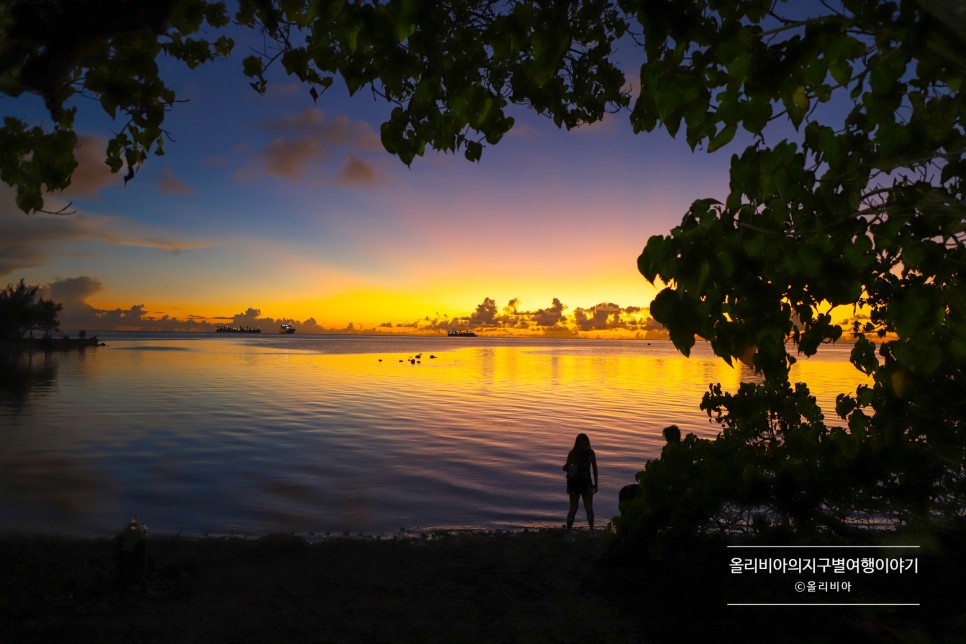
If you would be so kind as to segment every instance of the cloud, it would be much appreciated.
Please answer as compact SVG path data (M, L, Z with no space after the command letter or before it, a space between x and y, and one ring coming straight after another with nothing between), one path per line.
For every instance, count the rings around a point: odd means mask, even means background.
M14 190L4 184L0 184L0 277L16 271L43 265L65 245L96 236L97 225L94 221L79 215L52 215L37 213L27 216L15 206Z
M178 254L190 250L212 247L212 242L174 239L159 236L155 230L139 227L122 218L104 217L94 217L81 213L66 215L51 215L39 212L28 216L15 207L14 189L0 183L0 277L22 270L42 266L63 253L68 248L86 240L96 240L109 245L159 249L165 253Z
M563 312L566 308L558 298L554 298L552 306L546 309L540 309L534 313L532 317L533 321L537 326L544 327L550 327L563 324L566 318Z
M57 280L47 286L45 290L53 301L64 305L58 317L64 331L77 330L175 331L192 332L210 330L208 323L198 323L192 319L180 320L164 316L158 317L146 310L144 303L133 305L127 309L118 308L111 310L98 309L88 303L87 299L103 289L103 284L98 278L86 276Z
M500 334L560 337L572 337L580 335L595 337L632 337L644 339L659 339L668 337L665 328L650 317L648 309L640 306L622 307L613 303L602 303L594 306L574 308L572 315L567 313L569 307L558 298L553 298L550 306L533 310L520 309L520 299L512 297L501 310L492 298L485 298L471 314L442 319L438 316L408 325L421 332L455 329L469 329ZM404 326L397 322L396 327Z
M317 142L311 139L275 139L258 153L259 157L264 161L266 171L271 175L295 181L302 178L305 170L317 162L323 161L326 156L326 149Z
M630 94L630 98L633 104L640 96L641 82L640 75L638 70L629 70L624 72L624 84L621 88Z
M60 303L63 307L58 317L61 323L61 328L67 330L93 329L138 330L142 327L146 314L143 304L135 305L128 309L102 310L94 308L85 300L102 290L103 284L99 279L87 276L57 280L44 288L54 302Z
M622 307L614 303L602 303L586 308L575 308L574 313L574 323L580 332L611 331L620 330L636 332L644 337L651 338L666 337L666 332L663 326L648 315L648 309L638 306Z
M68 244L86 239L95 240L113 246L126 246L138 248L151 248L176 255L189 251L213 246L212 242L170 239L151 235L149 231L129 230L130 226L125 220L106 217L93 218L80 213L71 215L23 214L13 204L13 197L5 198L5 186L0 186L0 276L44 265L65 252L65 248Z
M626 328L626 324L621 319L622 310L618 305L611 303L602 303L587 309L577 308L574 313L576 324L581 331L600 330L604 330L618 328Z
M485 298L483 302L477 306L476 311L467 319L470 324L481 326L493 326L496 320L497 308L496 302L490 298Z
M346 160L342 169L336 177L336 182L341 185L373 186L383 182L382 177L377 174L371 164L364 161L355 155L350 154Z
M67 307L82 304L86 305L85 300L102 289L103 285L99 279L86 276L58 280L47 287L51 298Z
M346 145L359 150L382 151L382 146L379 137L367 122L360 120L353 122L349 117L342 115L331 117L318 108L308 108L294 116L283 116L265 123L265 130L289 138L310 138L323 147Z
M503 137L507 139L521 139L523 140L532 139L540 136L540 130L533 126L522 121L517 121Z
M303 92L308 96L308 92L301 83L272 82L268 85L265 97L271 99L288 99Z
M14 188L0 182L0 276L45 265L53 258L63 254L65 248L73 247L85 240L98 240L106 244L150 248L176 254L193 249L211 247L210 243L188 240L169 239L159 236L156 231L137 227L124 218L87 215L74 206L70 215L52 215L44 213L25 214L16 207ZM64 192L46 195L47 209L56 210L72 199L98 199L101 190L117 183L119 179L104 163L105 142L93 137L80 135L75 153L78 165L73 174L71 184ZM167 180L168 191L190 189L179 181L170 171L166 171L161 181Z
M193 188L180 180L170 168L163 168L161 177L157 181L157 185L162 192L172 195L187 196L192 196L194 192Z
M47 286L45 290L49 298L63 306L58 318L61 323L62 328L84 329L93 328L91 323L97 321L96 311L85 300L100 291L103 287L101 281L91 277L83 276L56 281Z
M558 298L553 298L550 306L532 311L520 309L520 298L511 298L500 311L493 298L485 298L472 314L445 320L427 318L428 326L442 329L465 328L470 327L477 330L488 330L549 335L571 335L576 331L574 322L567 318L565 312L568 307Z
M313 317L302 321L292 318L279 318L263 317L260 309L250 307L242 313L234 315L228 323L231 327L241 327L258 328L264 333L275 333L283 323L295 326L299 333L308 334L331 333L335 330L323 328Z
M74 150L78 165L72 174L70 185L60 194L67 199L99 199L99 192L106 187L120 184L120 174L113 173L105 163L106 151L106 142L101 139L84 135L78 135L78 147Z
M103 284L96 278L84 276L56 281L44 289L45 296L63 305L59 318L63 330L177 332L213 332L220 325L261 329L262 333L276 333L282 323L293 324L299 333L314 334L354 331L352 324L343 329L328 329L321 326L313 317L302 321L289 318L274 318L263 316L260 309L251 307L228 318L193 314L189 314L181 318L149 311L144 304L137 304L125 309L99 309L89 304L86 300L103 289Z
M256 153L262 172L292 181L298 181L308 176L320 176L332 171L326 167L331 157L346 155L339 171L333 175L336 184L369 186L382 181L371 165L359 157L360 152L382 152L380 138L367 122L360 120L353 121L345 115L330 116L316 108L308 108L297 114L284 116L264 122L263 129L276 137ZM249 177L253 174L250 169L238 175Z
M204 249L213 247L215 243L209 242L201 242L179 241L153 237L140 238L110 235L103 238L109 239L116 244L130 247L151 248L159 250L172 255L179 255L186 251Z
M150 312L143 304L135 304L126 309L98 309L86 301L103 289L103 284L97 277L81 276L55 281L44 288L45 295L63 306L58 318L61 323L61 328L67 331L85 330L98 331L108 330L170 332L200 332L213 331L216 324L208 321L205 316L189 315L182 319Z

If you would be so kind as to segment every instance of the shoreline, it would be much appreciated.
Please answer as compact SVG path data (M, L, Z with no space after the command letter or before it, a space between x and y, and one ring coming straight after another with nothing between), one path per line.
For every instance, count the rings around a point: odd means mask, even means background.
M118 574L117 544L111 539L0 535L0 640L6 644L51 640L178 642L601 641L609 642L742 641L827 641L844 635L854 642L957 641L966 637L966 600L961 583L964 554L957 552L923 566L935 574L908 580L924 602L919 607L741 608L727 606L739 588L727 571L727 559L720 543L696 540L678 544L675 556L638 557L607 531L549 529L514 533L461 532L424 539L368 539L337 537L314 543L293 535L275 534L254 539L148 536L143 582L122 581Z
M673 344L669 336L661 337L645 337L634 335L609 335L605 333L547 334L536 333L526 334L510 334L495 332L485 329L477 329L475 338L491 340L542 340L607 341L641 343L648 344L654 342ZM206 330L171 330L153 329L121 330L101 329L94 332L105 336L131 336L129 337L161 335L206 336L245 336L256 335L264 337L273 337L292 334L270 331L220 333L213 328ZM441 339L450 338L445 330L423 333L365 332L349 332L340 330L323 332L300 331L296 335L303 337L318 338L323 337ZM842 337L831 344L854 345L857 339L846 329ZM884 338L873 337L868 339L877 344L896 339L888 336ZM709 341L698 336L697 342L711 346ZM793 345L790 339L785 345ZM74 334L78 331L70 329Z
M607 550L608 536L578 530L571 541L559 530L511 534L465 533L414 540L374 540L341 538L315 543L287 535L271 535L255 539L148 537L145 584L119 584L115 574L116 545L112 539L0 536L0 642L9 643L83 637L86 641L197 642L503 641L568 641L588 638L609 641L642 641L634 612L610 604L606 588L594 581L596 564Z
M340 532L302 532L294 531L247 534L235 532L215 533L154 532L148 527L148 539L162 541L177 540L189 542L207 540L237 540L250 542L281 537L304 541L310 545L342 540L363 542L410 541L431 541L457 537L512 536L557 531L563 529L561 522L552 526L527 526L516 528L462 527L404 528L381 532L344 531ZM28 532L0 531L0 542L21 540L100 541L112 541L117 533L81 534L32 531ZM609 522L596 530L599 535L614 533ZM575 526L574 531L588 530L585 526Z
M67 337L27 338L19 340L0 340L0 351L10 352L35 351L53 352L79 350L101 346L105 346L103 342L100 342L97 336L81 338Z

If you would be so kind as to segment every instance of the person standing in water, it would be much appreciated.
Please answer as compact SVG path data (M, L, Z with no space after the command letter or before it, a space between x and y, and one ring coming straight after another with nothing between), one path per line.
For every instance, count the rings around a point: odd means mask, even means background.
M567 489L570 505L567 517L567 530L571 529L577 512L580 499L582 498L590 529L594 531L593 495L598 490L598 470L595 453L591 446L589 437L581 432L576 438L573 449L569 452L565 463L562 468L567 474Z

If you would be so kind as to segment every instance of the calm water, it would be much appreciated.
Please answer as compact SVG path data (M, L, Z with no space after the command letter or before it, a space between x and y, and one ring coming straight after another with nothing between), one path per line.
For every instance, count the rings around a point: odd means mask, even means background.
M270 532L383 534L401 529L498 528L562 525L567 503L562 464L577 432L588 432L599 459L601 486L594 505L600 524L617 514L617 492L662 447L661 428L674 422L686 431L712 436L719 431L697 407L709 381L733 390L748 373L741 368L731 369L702 345L686 360L665 342L517 339L329 336L103 335L109 346L79 352L0 357L0 531L110 536L135 513L157 533L262 535ZM836 393L853 391L861 376L847 363L849 345L825 348L820 356L796 365L795 378L807 381L831 417ZM421 352L420 364L408 361Z

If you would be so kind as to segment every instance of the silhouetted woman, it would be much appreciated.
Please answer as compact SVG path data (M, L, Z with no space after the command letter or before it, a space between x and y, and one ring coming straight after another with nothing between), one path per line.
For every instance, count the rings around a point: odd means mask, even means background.
M573 449L569 452L563 468L567 473L567 491L569 496L570 506L567 518L567 528L571 530L578 508L579 499L583 499L584 506L590 528L594 530L593 494L597 492L598 484L598 471L595 452L591 447L589 437L582 432L576 438Z

